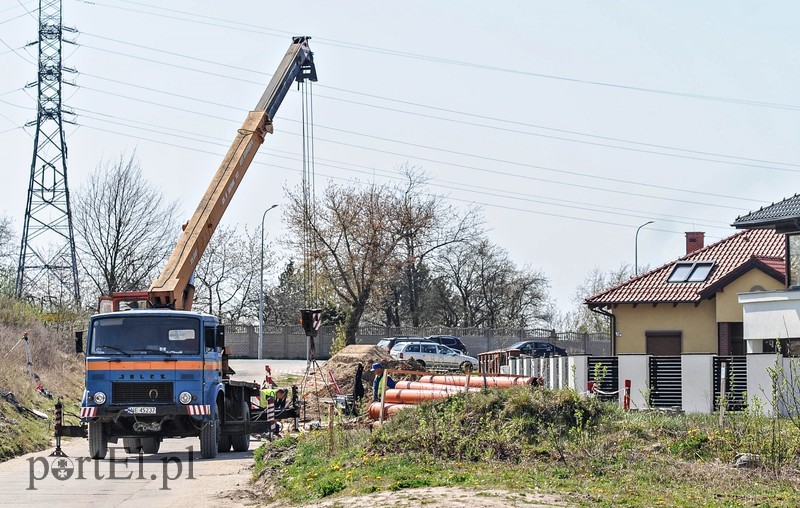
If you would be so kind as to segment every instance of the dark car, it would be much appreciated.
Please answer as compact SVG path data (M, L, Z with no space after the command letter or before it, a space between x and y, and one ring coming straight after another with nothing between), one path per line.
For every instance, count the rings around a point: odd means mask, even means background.
M387 352L391 351L395 344L399 342L414 341L428 341L428 339L420 337L407 337L392 337L384 338L379 341L376 346L383 349Z
M462 340L458 337L453 336L449 335L435 335L427 337L427 339L449 347L449 348L460 351L466 354L468 350Z
M528 340L530 341L521 341L513 344L506 349L517 349L521 351L521 354L536 357L569 356L567 352L564 348L555 345L548 342L542 341Z

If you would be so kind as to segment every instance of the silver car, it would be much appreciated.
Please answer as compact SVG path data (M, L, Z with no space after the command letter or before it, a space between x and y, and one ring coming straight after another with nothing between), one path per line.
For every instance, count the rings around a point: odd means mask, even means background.
M463 354L446 346L425 341L427 342L404 342L398 343L391 349L389 354L394 358L401 361L414 360L423 367L428 369L445 370L465 370L469 368L477 371L478 363L477 359Z

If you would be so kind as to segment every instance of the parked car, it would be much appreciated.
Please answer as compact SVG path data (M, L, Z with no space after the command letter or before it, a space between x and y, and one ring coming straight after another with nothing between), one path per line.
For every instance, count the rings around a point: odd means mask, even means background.
M436 335L432 336L426 337L428 339L451 348L452 349L460 351L465 354L467 353L467 349L465 345L462 340L458 337L453 336L449 335Z
M391 337L387 338L383 338L377 343L377 347L382 348L389 353L393 347L399 342L417 341L421 341L434 342L425 338L419 337Z
M465 370L469 367L476 371L478 367L478 359L465 355L458 351L431 341L407 341L397 343L391 350L389 354L395 359L403 361L414 360L423 367L429 369L454 370L456 369Z
M568 352L563 348L555 345L548 342L542 341L528 340L530 341L521 341L513 344L506 349L517 349L521 351L521 354L537 357L568 356Z

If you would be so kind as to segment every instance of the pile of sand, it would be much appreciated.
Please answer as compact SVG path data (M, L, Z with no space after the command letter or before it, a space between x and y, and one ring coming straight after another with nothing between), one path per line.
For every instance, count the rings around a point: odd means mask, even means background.
M345 347L324 363L322 370L327 377L330 371L343 394L352 394L354 388L356 373L360 363L363 367L362 381L366 389L364 393L369 394L374 375L370 370L373 363L379 362L383 364L385 368L397 368L398 362L384 350L373 345L350 345Z

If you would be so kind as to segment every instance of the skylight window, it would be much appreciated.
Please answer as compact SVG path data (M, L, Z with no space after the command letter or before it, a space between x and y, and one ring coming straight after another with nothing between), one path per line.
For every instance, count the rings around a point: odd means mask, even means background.
M677 262L667 280L669 282L675 283L690 282L702 282L706 281L714 265L712 261L700 261L696 262Z

